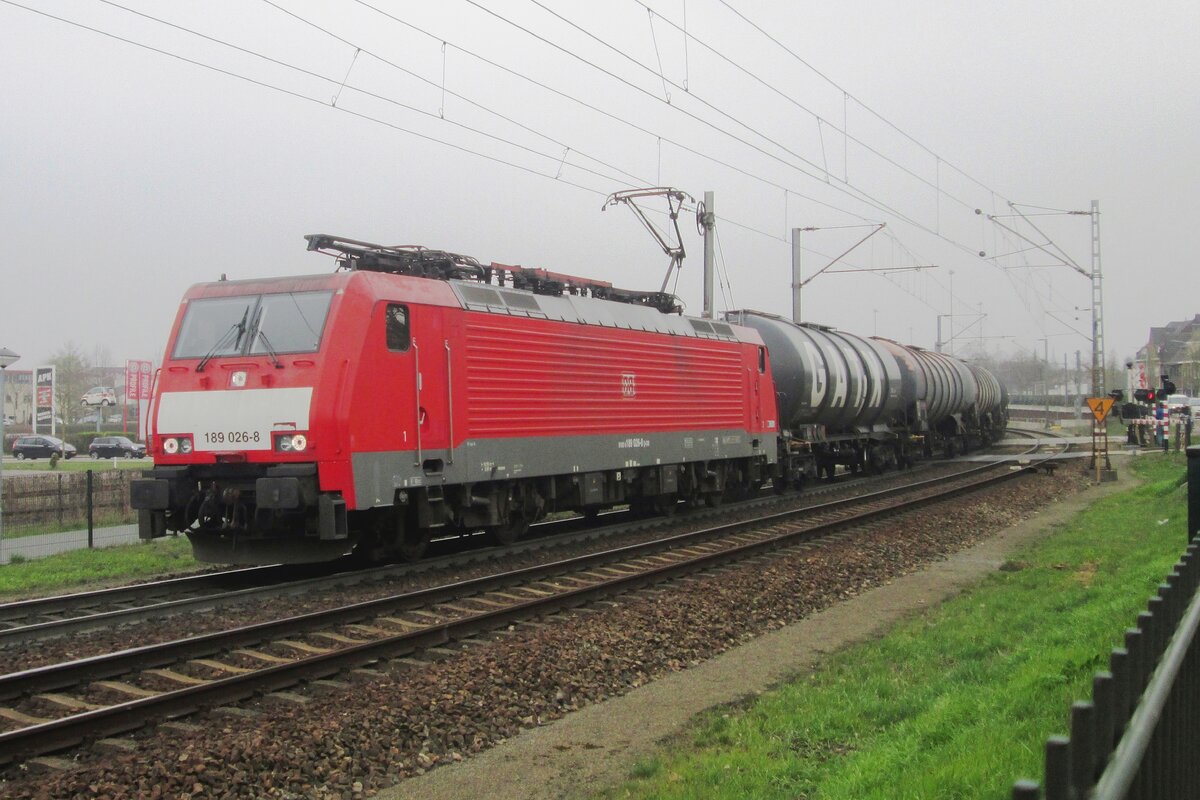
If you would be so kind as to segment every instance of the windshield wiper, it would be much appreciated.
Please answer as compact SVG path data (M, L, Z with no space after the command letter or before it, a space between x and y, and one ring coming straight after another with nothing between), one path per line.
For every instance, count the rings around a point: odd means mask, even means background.
M283 365L277 356L277 354L265 332L260 329L257 334L257 338L261 340L266 349L266 353L269 357L277 369L282 369Z
M195 371L202 372L209 361L228 344L231 337L236 336L232 343L234 352L236 352L246 329L246 324L250 306L247 306L240 321L234 324L214 345L206 354L197 365Z
M266 353L271 360L276 369L280 369L284 367L278 358L276 352L262 327L262 322L265 312L265 306L260 304L251 323L251 328L255 331L254 338L249 349L252 353L254 350L254 343L261 339L266 349Z

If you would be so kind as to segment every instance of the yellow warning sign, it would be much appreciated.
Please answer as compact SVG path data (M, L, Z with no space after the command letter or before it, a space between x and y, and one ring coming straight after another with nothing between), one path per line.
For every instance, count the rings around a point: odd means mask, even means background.
M1110 397L1104 397L1102 398L1088 398L1087 403L1097 421L1102 422L1106 419L1114 404L1114 399Z

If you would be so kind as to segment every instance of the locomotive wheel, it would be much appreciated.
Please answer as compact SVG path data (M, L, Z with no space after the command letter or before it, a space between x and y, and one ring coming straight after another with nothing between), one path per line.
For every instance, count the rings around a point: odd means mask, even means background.
M531 522L526 518L514 515L508 522L499 525L487 527L487 530L492 539L501 545L511 545L518 541L528 530Z
M417 561L422 558L430 542L430 531L414 525L406 524L403 514L397 513L396 536L397 550L402 559L409 562Z

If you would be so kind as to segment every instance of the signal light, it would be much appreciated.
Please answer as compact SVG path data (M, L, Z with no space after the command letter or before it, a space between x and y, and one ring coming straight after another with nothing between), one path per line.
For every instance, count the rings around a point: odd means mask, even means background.
M1154 403L1156 400L1157 394L1155 389L1136 389L1134 392L1134 399L1139 402L1146 403Z

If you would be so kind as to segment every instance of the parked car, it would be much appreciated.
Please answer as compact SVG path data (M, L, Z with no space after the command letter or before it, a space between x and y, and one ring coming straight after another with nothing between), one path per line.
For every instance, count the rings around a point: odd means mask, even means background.
M110 387L93 387L83 394L81 401L82 405L87 406L112 406L116 404L116 395L114 389Z
M3 425L8 426L15 425L15 418L11 415L3 415Z
M146 446L140 443L136 443L124 436L105 436L95 438L89 446L89 454L93 459L122 457L127 458L143 458L146 454Z
M48 458L54 455L70 459L76 455L77 449L72 445L56 437L45 435L20 436L13 444L13 453L18 460L43 458Z

